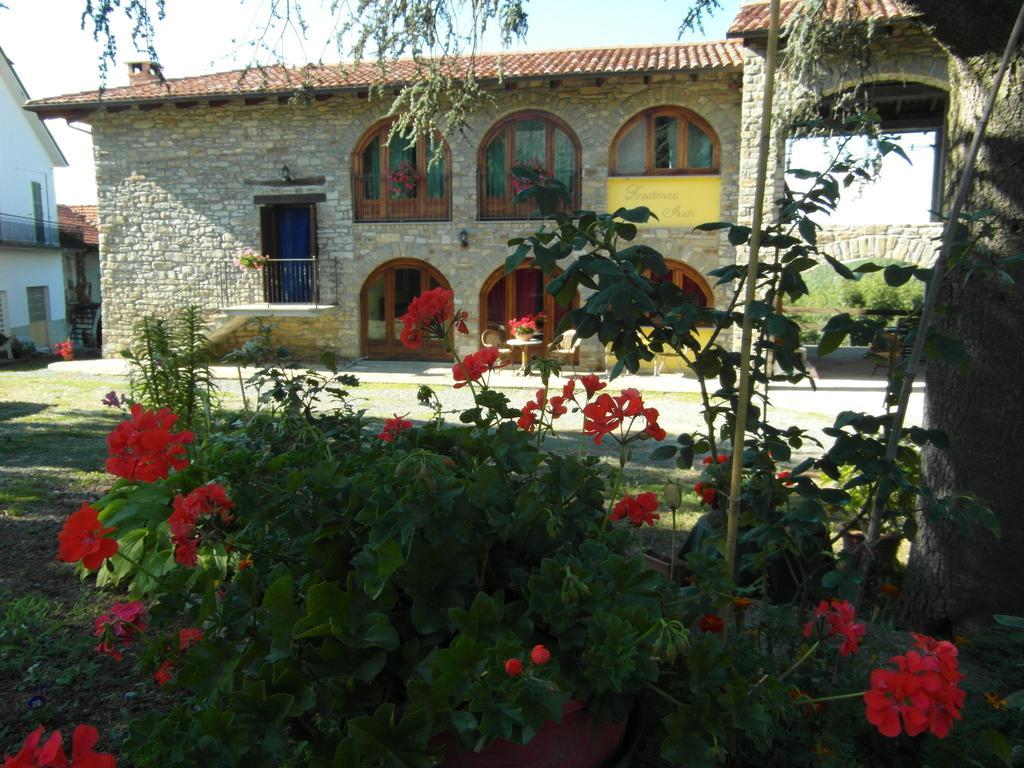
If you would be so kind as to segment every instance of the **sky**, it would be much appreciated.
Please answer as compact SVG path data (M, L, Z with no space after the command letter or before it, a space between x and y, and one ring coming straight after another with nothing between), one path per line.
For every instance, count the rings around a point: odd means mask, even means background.
M2 0L7 9L0 8L0 44L32 98L94 90L100 86L99 57L102 49L89 30L81 30L80 18L86 0ZM682 0L526 0L529 26L526 42L513 44L509 50L536 50L677 42L679 23L690 4ZM265 24L273 0L166 0L166 18L156 24L156 48L166 77L173 78L241 68L253 62L253 49L245 43L254 39ZM64 120L48 120L47 124L68 160L69 168L54 170L57 202L68 204L94 203L96 199L91 140L84 125L68 126ZM301 64L310 61L339 61L339 54L333 39L334 22L328 12L329 0L304 0L309 31L304 39L292 30L284 30L280 46L288 63ZM143 58L132 48L129 24L118 11L113 27L118 44L118 59L108 75L107 87L127 84L126 62ZM722 7L705 25L704 34L690 33L681 40L723 39L741 0L719 0ZM499 50L496 38L484 41L483 50Z

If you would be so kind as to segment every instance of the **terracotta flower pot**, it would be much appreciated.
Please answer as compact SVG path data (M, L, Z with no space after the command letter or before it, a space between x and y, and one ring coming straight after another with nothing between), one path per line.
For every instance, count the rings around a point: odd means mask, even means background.
M619 749L626 731L627 721L607 723L597 718L580 701L570 700L565 706L561 722L548 721L528 744L522 745L498 739L480 752L457 752L448 754L444 760L444 768L564 768L569 765L575 768L599 768L607 764ZM449 735L442 739L450 748L454 748L455 738Z

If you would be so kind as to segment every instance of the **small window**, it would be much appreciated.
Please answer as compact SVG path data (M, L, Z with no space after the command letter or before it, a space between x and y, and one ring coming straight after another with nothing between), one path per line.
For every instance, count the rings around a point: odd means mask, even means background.
M442 159L431 163L441 138L421 137L412 141L399 135L388 137L392 123L388 121L377 125L368 132L360 143L354 158L355 217L356 221L450 220L449 157L447 146L443 146Z
M612 163L613 175L643 175L705 173L718 173L719 143L709 125L696 115L680 108L660 107L643 112L630 120L619 132L613 144Z
M529 112L512 115L493 127L484 139L479 158L480 219L528 218L537 206L532 200L514 204L513 200L527 182L515 172L524 167L552 177L564 184L569 193L573 207L579 207L580 150L578 140L567 125L553 116L543 113Z

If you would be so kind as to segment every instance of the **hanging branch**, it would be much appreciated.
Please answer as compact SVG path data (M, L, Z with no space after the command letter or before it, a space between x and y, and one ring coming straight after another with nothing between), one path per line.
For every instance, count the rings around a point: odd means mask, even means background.
M969 148L953 202L944 226L939 254L933 268L912 350L908 360L889 434L885 459L886 471L879 480L873 502L860 573L861 581L859 591L863 590L874 556L874 549L879 539L883 514L891 489L891 471L894 466L912 388L923 352L928 330L933 318L939 287L944 277L954 245L960 217L972 184L976 159L1006 72L1024 27L1024 5L1022 5L1006 46L1002 60L991 87L986 104Z
M751 309L756 297L755 291L758 272L768 165L768 157L772 132L772 123L775 77L777 65L780 11L780 0L771 0L769 37L765 69L765 87L762 106L759 149L749 258L746 282L740 353L740 369L737 410L733 440L725 557L730 580L735 577L736 554L738 539L740 505L742 489L742 462L751 389L750 363L752 340L752 322Z

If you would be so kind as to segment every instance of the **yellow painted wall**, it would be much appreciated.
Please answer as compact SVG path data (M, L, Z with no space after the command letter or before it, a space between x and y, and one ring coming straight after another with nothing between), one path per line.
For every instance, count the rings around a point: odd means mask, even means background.
M657 355L655 359L659 367L659 373L688 373L689 369L681 359L673 352ZM713 328L698 328L697 334L702 347L706 346L712 334ZM640 373L649 374L653 372L653 362L641 361ZM607 364L609 368L614 365L616 358L609 348ZM692 353L687 353L687 359L692 359ZM644 330L652 330L648 328Z
M658 221L652 220L649 226L692 227L702 223L720 220L721 176L690 176L648 177L609 177L607 182L608 210L613 211L620 207L629 208L645 206L658 216Z

